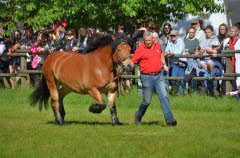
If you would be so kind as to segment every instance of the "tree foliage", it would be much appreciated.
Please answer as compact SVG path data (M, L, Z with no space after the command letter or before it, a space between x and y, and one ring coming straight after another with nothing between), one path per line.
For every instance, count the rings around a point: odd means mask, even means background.
M165 21L177 21L184 18L188 14L203 16L209 15L211 13L224 11L224 6L214 3L214 0L143 0L9 0L1 3L0 8L0 18L6 20L0 24L2 27L13 28L18 21L31 25L36 29L38 29L44 25L48 25L54 21L66 18L69 24L73 28L77 28L81 26L88 26L101 28L105 30L111 27L115 27L120 24L132 28L136 27L139 24L148 22L161 24Z

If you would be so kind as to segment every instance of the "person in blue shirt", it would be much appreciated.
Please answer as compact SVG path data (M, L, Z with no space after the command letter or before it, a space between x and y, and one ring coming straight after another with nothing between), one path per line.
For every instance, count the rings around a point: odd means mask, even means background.
M185 55L185 45L183 39L182 39L178 36L178 32L177 30L173 30L170 32L170 36L171 38L168 42L167 46L165 50L165 55L171 55L169 54L178 55ZM169 75L172 77L184 77L185 73L186 66L187 66L186 62L186 58L178 58L180 59L175 58L171 58L170 62L170 66L172 69L172 73ZM174 88L178 90L178 94L183 94L183 88L185 88L183 80L178 81L174 81L173 79L172 83Z

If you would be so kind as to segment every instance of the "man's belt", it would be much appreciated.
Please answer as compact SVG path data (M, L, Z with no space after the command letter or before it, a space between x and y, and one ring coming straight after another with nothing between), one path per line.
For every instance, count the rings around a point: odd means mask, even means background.
M153 73L147 73L141 72L141 74L146 75L155 76L159 74L161 72Z

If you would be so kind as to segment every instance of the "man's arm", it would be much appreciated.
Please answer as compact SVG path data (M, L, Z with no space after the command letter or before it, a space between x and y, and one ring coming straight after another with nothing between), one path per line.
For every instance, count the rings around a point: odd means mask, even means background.
M167 71L169 70L165 60L165 56L163 52L161 54L161 59L163 67L165 70L165 71L169 72Z

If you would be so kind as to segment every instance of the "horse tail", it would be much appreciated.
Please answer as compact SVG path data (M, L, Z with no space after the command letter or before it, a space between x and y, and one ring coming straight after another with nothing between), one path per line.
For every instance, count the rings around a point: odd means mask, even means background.
M38 102L39 104L39 106L38 107L41 112L42 108L42 107L44 103L44 107L47 108L48 106L48 100L50 96L50 92L47 86L46 80L43 75L37 87L31 94L29 98L30 100L30 104L31 106L35 106Z

